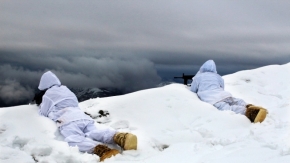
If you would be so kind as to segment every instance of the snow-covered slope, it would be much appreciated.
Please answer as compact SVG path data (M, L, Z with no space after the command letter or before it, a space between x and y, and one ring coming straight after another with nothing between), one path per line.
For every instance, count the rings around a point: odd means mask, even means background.
M158 163L165 162L169 163L184 162L196 163L231 162L242 163L247 162L290 163L290 63L285 65L273 65L253 70L243 71L224 76L226 89L236 97L242 98L248 102L262 106L268 109L269 113L264 123L252 124L245 116L236 114L230 111L219 111L209 104L200 101L194 93L190 92L188 87L180 84L173 84L162 87L140 91L120 96L93 99L80 103L80 107L94 116L98 115L99 109L110 111L110 119L103 119L104 124L96 124L115 128L120 131L131 132L138 136L138 151L125 151L120 155L106 160L106 162L127 162ZM37 107L33 105L26 105L8 108L0 108L0 162L22 163L47 162L98 162L98 156L78 152L77 147L70 147L64 142L58 132L54 122L37 114Z

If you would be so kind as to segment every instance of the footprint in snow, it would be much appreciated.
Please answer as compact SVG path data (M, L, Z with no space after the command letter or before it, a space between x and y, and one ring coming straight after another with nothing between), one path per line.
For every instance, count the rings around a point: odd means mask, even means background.
M21 138L17 136L16 136L13 141L12 143L13 147L23 148L29 141L29 139L27 138Z
M122 120L118 121L112 124L111 127L117 130L118 129L122 129L129 128L129 122L125 120Z
M155 139L152 139L151 141L152 143L152 147L155 149L159 149L157 150L162 151L169 147L169 145L165 144L160 142Z
M41 145L38 144L38 145L32 148L31 151L32 155L35 156L49 156L52 152L52 147L51 147L47 145L42 144L44 145L39 144Z
M6 126L5 125L1 125L0 128L0 134L4 133L6 130Z

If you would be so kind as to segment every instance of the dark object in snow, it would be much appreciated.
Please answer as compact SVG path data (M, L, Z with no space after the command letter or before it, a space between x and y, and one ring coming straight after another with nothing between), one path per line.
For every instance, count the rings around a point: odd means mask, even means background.
M36 158L35 155L31 155L33 159L36 163L39 162Z
M93 118L92 115L86 112L84 112L84 113L92 118Z
M160 146L160 149L162 149L162 151L170 146L166 144L164 144Z
M182 78L184 81L184 85L187 85L188 80L192 80L192 78L196 75L184 75L184 72L182 76L183 77L174 77L174 79L178 78Z
M39 106L42 102L42 98L46 91L47 90L42 90L44 91L40 91L36 92L34 97L33 101L35 101L35 103Z
M94 118L97 123L101 123L102 124L110 122L111 120L109 112L105 110L99 110L98 114L94 116Z
M98 114L100 115L94 116L87 112L84 112L84 113L92 118L98 118L105 117L109 117L110 115L110 113L108 111L104 110L99 110Z
M100 109L98 113L101 114L97 117L104 117L105 116L106 117L110 115L108 111L104 110L106 111L101 110Z

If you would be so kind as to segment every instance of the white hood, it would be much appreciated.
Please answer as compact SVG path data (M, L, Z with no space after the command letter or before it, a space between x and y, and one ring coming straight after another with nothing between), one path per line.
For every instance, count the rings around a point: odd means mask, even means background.
M58 78L55 74L50 71L49 71L45 73L44 73L41 78L40 81L38 88L40 90L44 90L49 88L55 85L60 86L61 84L60 80Z
M213 60L209 60L207 61L201 66L199 71L198 72L198 73L202 73L207 72L217 73L215 62Z

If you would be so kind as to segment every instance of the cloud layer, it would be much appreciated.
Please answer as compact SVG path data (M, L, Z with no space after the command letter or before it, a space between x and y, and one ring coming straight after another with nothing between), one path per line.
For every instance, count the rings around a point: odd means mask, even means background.
M155 86L160 83L160 78L157 73L152 62L145 59L135 58L102 57L82 56L52 55L17 54L11 54L6 59L4 56L0 63L3 62L0 67L0 74L4 82L1 83L0 87L1 95L0 97L5 104L16 102L17 99L21 101L31 99L33 98L33 92L37 87L41 76L45 71L50 70L56 74L64 85L76 88L91 88L95 87L100 88L116 88L121 90L126 93L142 89L150 88ZM13 59L18 58L17 61Z

